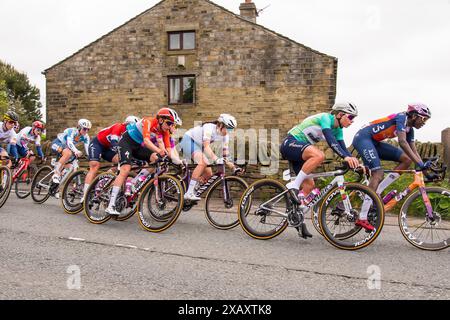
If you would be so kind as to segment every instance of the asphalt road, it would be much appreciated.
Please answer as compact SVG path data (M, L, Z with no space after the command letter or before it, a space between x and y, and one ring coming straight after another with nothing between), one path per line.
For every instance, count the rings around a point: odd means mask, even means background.
M103 225L93 225L82 215L66 215L57 200L52 198L42 205L34 204L31 199L19 200L13 193L0 211L0 299L217 299L221 300L272 299L282 300L319 299L450 299L450 251L426 252L415 248L405 241L396 225L386 225L378 239L369 247L356 252L345 252L334 248L318 235L309 223L309 230L315 236L308 240L300 239L294 229L290 228L277 238L266 241L255 240L246 235L240 227L227 231L216 230L208 224L204 216L202 203L194 210L182 214L174 226L160 234L149 233L140 227L136 216L125 222L109 221Z

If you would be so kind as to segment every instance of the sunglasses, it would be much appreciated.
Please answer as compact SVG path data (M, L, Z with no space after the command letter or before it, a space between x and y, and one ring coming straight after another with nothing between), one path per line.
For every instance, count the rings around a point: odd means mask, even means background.
M357 117L355 115L347 114L348 119L351 121L352 121Z
M173 126L176 124L174 122L170 121L165 121L165 123L169 126Z
M86 131L86 132L90 130L89 128L83 128L80 130L85 131Z
M426 122L429 118L428 117L417 114L417 117L423 121L421 122Z
M17 122L12 120L8 120L7 123L16 125L17 123Z

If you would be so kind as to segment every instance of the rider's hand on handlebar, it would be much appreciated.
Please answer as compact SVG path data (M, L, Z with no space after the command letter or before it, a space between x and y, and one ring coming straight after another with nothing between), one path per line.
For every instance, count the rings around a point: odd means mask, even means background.
M167 151L163 149L158 149L157 153L162 157L166 156L167 155Z
M360 164L357 158L353 157L347 157L343 159L345 160L343 161L346 161L350 167L350 168L354 169L360 166Z
M234 172L233 170L234 175L239 175L243 174L243 169L239 167L235 167Z
M418 166L422 171L425 170L429 169L432 165L432 162L429 160L424 163L419 163Z

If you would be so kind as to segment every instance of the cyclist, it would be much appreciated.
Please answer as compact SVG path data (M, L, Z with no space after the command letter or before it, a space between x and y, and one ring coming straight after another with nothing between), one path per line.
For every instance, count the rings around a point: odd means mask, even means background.
M93 138L88 147L89 151L89 171L85 178L85 182L83 196L80 202L83 202L87 191L90 185L94 179L100 167L100 160L103 159L109 162L118 163L117 147L121 137L126 130L127 125L138 122L140 119L134 116L128 116L123 123L117 123L100 131L94 139Z
M308 178L308 175L321 165L325 159L324 153L313 144L325 140L334 152L348 163L351 168L355 168L359 166L359 161L353 157L346 147L343 136L343 128L349 127L353 122L358 113L356 105L350 102L340 102L333 105L330 113L321 113L308 117L289 131L287 136L282 143L280 147L280 152L282 156L292 164L294 170L297 175L295 180L286 185L293 200L301 206L303 202L303 198L298 196L300 189L306 198L313 189L315 185L313 179ZM311 236L307 230L302 230L304 235Z
M119 216L121 213L116 210L115 205L116 200L122 186L126 180L131 169L131 161L132 157L142 161L153 162L157 159L157 155L165 156L168 149L171 153L170 134L170 127L174 126L179 116L173 109L167 108L163 108L158 111L156 118L149 117L145 117L136 123L133 123L127 126L127 130L123 135L119 142L118 149L120 169L119 175L115 179L112 189L110 202L105 212L112 216ZM151 134L162 134L165 150L157 146L151 141Z
M18 125L19 117L14 111L7 111L3 116L3 121L0 126L0 143L9 144L11 145L11 147L16 145L17 139L16 133L13 128ZM16 159L18 158L17 149L15 148L10 148L11 156ZM0 155L6 157L8 156L8 152L0 146ZM11 160L8 160L8 167L11 167Z
M33 152L28 148L28 143L32 142L35 144L37 153L42 160L44 157L40 142L41 142L41 133L45 130L45 126L43 122L39 121L34 121L31 127L29 126L22 129L17 135L17 145L11 144L10 147L10 152L18 154L20 157L24 157L29 156L30 160L30 163L34 161L35 157ZM12 150L16 148L16 151Z
M211 143L218 142L222 142L223 157L224 161L228 157L229 150L229 135L237 126L237 120L231 115L222 113L216 121L208 123L192 128L185 133L181 142L181 147L184 154L184 158L188 161L192 159L197 165L193 172L191 180L187 191L184 196L184 199L192 201L198 201L202 199L195 195L195 188L197 184L202 181L207 181L212 175L212 169L208 167L210 163L208 159L219 164L219 157L215 155L211 147ZM243 170L235 166L233 162L229 161L225 162L229 168L233 170L235 174Z
M62 169L65 165L73 156L77 157L81 157L83 153L77 149L76 145L83 143L85 148L86 156L89 152L88 148L90 141L88 131L93 127L90 121L86 119L79 119L77 127L69 128L65 129L63 133L59 133L56 139L52 143L51 149L55 152L62 156L55 165L54 173L52 179L53 183L60 184L61 173Z
M407 170L413 162L421 169L427 169L431 166L431 162L424 163L417 151L414 140L414 129L420 129L432 115L429 109L424 103L413 103L408 105L407 111L390 115L386 117L371 122L358 131L353 140L353 145L361 157L364 163L371 171L371 177L368 186L380 194L391 184L401 176L397 173L391 173L383 180L384 173L381 166L381 160L393 161L398 163L394 170ZM370 208L371 202L368 198L363 204L361 215L365 218ZM397 136L400 148L394 146L383 141Z

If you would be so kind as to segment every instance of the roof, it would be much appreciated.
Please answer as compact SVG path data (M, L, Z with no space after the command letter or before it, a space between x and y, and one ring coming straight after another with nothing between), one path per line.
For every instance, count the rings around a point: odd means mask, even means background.
M263 26L248 20L233 12L209 0L201 0L215 6L239 19L276 35L277 36L282 38L311 51L317 54L331 58L337 60L337 58L318 51L298 42L280 34L274 31ZM122 27L144 15L158 6L168 0L162 0L156 4L152 7L148 9L136 16L127 21L101 37L85 46L71 55L52 66L43 71L42 74L46 75L45 74L52 69L68 60L84 50L85 49L100 41L106 37Z

